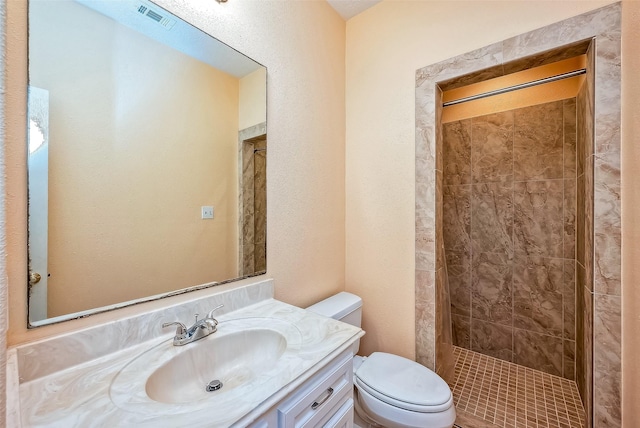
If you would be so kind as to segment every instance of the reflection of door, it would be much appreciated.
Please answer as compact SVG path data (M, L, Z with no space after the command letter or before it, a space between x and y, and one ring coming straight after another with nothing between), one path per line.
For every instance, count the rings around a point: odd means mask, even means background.
M29 118L28 141L29 150L28 159L28 176L29 198L28 204L29 222L28 226L29 242L29 318L30 322L42 320L47 318L47 285L48 209L48 115L49 93L44 89L29 87L28 114Z

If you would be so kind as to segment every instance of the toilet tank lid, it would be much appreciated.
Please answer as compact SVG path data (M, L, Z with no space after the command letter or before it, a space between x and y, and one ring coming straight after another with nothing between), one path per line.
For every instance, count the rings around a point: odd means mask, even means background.
M362 307L362 300L359 296L346 292L341 292L306 308L306 309L314 313L335 319L340 319L352 312Z

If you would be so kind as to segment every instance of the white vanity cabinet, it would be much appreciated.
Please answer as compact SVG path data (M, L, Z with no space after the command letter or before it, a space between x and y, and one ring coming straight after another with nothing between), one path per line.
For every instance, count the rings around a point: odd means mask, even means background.
M317 373L304 383L267 413L261 416L257 421L250 425L251 428L297 428L301 427L310 428L322 427L333 428L349 428L353 427L353 354L351 350L347 350L336 357Z

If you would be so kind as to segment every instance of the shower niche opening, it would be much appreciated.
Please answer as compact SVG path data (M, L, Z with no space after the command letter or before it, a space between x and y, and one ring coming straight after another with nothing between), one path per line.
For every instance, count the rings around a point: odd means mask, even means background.
M448 376L458 406L502 427L510 417L499 412L501 403L508 414L507 397L527 397L538 389L538 414L527 416L533 421L556 426L545 415L556 415L570 426L583 427L586 423L585 409L591 407L592 361L592 306L588 271L593 268L593 218L594 40L587 40L441 83L436 88L437 141L441 146L442 185L437 187L438 245L441 249L447 282L450 308L453 357L457 362L453 376ZM559 411L553 398L549 403L543 399L547 396L561 395L566 402ZM487 401L485 394L472 394L483 388L496 395ZM471 360L477 372L469 373ZM484 397L486 408L477 405ZM533 399L522 398L522 404Z

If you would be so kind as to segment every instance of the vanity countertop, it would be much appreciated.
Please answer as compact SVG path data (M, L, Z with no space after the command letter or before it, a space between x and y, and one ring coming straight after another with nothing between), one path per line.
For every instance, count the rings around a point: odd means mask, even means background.
M167 347L171 351L173 333L52 373L42 377L19 384L19 399L22 427L176 427L180 426L201 427L245 427L281 400L364 334L359 328L317 315L273 299L268 299L218 317L218 332L224 331L226 322L239 319L265 319L264 327L268 329L269 319L285 322L296 330L294 349L286 354L286 369L278 371L240 395L216 396L206 397L199 401L180 404L136 403L144 393L144 384L132 374L129 384L131 394L128 399L126 388L114 389L111 385L137 357L153 348ZM118 383L127 385L120 376Z

